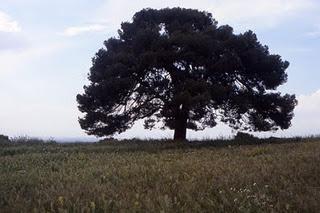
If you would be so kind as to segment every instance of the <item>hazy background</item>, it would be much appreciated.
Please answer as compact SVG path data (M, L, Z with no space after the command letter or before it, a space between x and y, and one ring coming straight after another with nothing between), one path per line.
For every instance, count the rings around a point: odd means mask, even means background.
M10 136L26 135L39 137L76 138L88 139L79 126L77 119L80 114L77 109L76 94L83 92L82 87L88 83L86 77L91 64L91 59L107 38L115 36L122 21L130 21L134 13L146 7L158 8L179 6L209 11L220 24L230 24L239 33L251 29L257 34L259 40L270 47L271 52L279 54L291 63L288 70L289 78L288 83L280 88L281 92L293 93L297 95L299 104L295 111L296 116L293 121L293 126L288 130L275 133L269 133L261 135L290 136L320 134L320 60L318 52L320 48L320 1L316 0L176 0L143 0L139 1L125 0L93 0L89 1L79 0L57 0L53 1L29 0L0 0L0 134L6 134ZM138 124L134 128L116 137L171 137L173 131L145 130ZM227 136L233 133L225 126L221 125L215 128L199 132L188 131L188 138L210 138L220 136Z

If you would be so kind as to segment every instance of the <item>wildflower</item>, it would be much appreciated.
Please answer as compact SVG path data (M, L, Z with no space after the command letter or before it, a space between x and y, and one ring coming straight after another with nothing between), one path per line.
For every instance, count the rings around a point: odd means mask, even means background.
M106 179L106 176L103 175L99 178L101 178L101 182L104 183Z
M253 183L253 186L256 186L257 184L258 183Z
M59 196L58 199L58 203L62 206L64 203L64 197L63 196Z
M95 202L91 201L93 202L90 202L90 207L91 209L95 209L96 205Z
M251 192L250 191L250 190L245 188L243 191L247 193Z
M238 200L236 197L234 200L235 204Z
M286 210L289 210L290 206L290 204L286 204L285 206Z

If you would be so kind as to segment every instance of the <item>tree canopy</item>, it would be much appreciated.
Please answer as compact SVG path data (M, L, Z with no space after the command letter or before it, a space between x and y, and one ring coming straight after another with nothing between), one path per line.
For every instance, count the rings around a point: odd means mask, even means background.
M276 91L279 85L284 84L287 80L286 70L289 66L289 62L282 60L281 56L270 53L267 46L263 45L257 40L257 36L251 31L239 34L234 33L232 27L227 25L219 26L210 13L191 9L177 8L156 10L152 9L145 9L135 14L132 21L122 23L117 37L111 38L104 42L105 47L99 50L92 60L92 66L88 77L90 84L84 87L84 93L77 96L80 111L84 113L83 117L79 119L80 125L89 135L106 136L123 132L130 128L137 120L145 119L145 128L153 129L156 123L161 122L164 128L175 130L174 139L184 140L186 136L186 129L199 130L213 127L219 122L223 122L237 130L260 131L267 131L289 128L297 102L294 95L282 94Z

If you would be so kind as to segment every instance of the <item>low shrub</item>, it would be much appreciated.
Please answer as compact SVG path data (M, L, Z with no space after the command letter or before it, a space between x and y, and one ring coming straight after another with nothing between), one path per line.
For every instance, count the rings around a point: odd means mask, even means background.
M46 140L38 138L26 136L19 136L11 139L12 143L16 145L22 144L25 145L37 145L46 144L55 143L57 142L53 139L50 139Z
M242 132L238 132L235 137L234 139L235 143L240 144L246 144L255 143L259 142L259 138L247 133Z
M9 137L5 135L0 135L0 145L6 145L10 143Z

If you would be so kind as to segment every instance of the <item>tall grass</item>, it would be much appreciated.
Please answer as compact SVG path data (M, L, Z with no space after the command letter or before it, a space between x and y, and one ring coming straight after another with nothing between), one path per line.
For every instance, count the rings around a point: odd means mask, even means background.
M273 138L257 140L257 139L238 138L234 140L198 141L188 143L168 141L144 141L138 140L114 141L102 141L92 144L73 143L73 144L15 142L0 148L0 212L317 212L320 207L320 139L314 138L307 138L283 139Z

